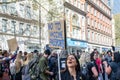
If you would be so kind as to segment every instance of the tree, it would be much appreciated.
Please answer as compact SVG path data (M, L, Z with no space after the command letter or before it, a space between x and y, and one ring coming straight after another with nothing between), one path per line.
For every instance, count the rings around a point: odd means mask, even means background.
M114 15L115 23L115 31L116 39L115 37L116 45L116 46L120 46L120 14L116 14L118 15Z

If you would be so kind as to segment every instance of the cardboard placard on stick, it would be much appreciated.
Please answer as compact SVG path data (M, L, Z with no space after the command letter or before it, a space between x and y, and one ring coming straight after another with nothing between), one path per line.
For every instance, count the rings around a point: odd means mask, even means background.
M7 40L9 49L12 51L15 51L16 50L18 46L16 38L12 38L12 39Z

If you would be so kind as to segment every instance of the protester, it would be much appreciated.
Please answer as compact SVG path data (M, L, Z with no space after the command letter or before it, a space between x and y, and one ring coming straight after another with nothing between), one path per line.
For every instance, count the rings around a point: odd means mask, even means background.
M111 68L110 79L111 80L120 80L120 53L119 52L115 52L112 56L112 62L109 64Z
M57 53L55 53L53 52L50 57L49 60L49 70L54 73L53 74L52 77L50 74L50 80L56 80L56 76L58 71L58 67L57 64L58 66L57 62L58 64L57 59Z
M54 72L50 72L48 66L48 58L51 53L50 50L46 50L45 49L44 54L40 59L39 62L40 74L40 78L43 80L49 80L50 79L49 76L50 74L52 77L53 73Z
M90 76L89 80L97 80L98 78L98 73L99 75L98 70L98 68L96 64L96 60L97 56L93 51L90 55L91 63L88 64L88 69L90 72Z
M70 56L69 54L66 60L66 68L64 72L61 72L61 80L82 80L81 71L80 70L80 66L79 62L77 58L74 54L70 54Z
M15 72L15 78L12 80L22 80L22 75L21 71L23 64L22 56L20 52L18 55L17 53L17 56L14 62L15 62L15 70L16 74Z
M30 53L29 52L26 56L26 61L24 61L23 66L22 73L23 77L22 75L22 80L30 80L30 76L29 72L28 68L29 70L29 63L32 59L32 54Z

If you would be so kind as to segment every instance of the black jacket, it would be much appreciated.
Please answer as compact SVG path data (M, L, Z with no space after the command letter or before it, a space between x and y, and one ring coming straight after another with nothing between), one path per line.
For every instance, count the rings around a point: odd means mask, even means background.
M74 80L73 75L72 77L67 69L66 71L61 73L61 80ZM82 80L81 73L80 71L77 71L76 75L77 73L76 77L76 80Z

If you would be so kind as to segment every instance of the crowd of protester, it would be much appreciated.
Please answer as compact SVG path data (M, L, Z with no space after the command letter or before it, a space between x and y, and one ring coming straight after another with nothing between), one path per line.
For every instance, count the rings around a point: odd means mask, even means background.
M65 61L65 66L63 70L60 70L59 67L60 66L58 63L58 58L60 61L62 57L58 57L58 54L57 52L50 52L52 51L48 49L44 50L44 53L38 54L40 53L36 50L30 53L19 51L19 49L18 47L14 53L11 53L11 51L4 50L0 50L0 80L120 80L120 53L118 52L113 52L110 50L101 54L101 53L98 52L97 49L93 49L95 50L91 53L83 51L81 54L77 53L72 54L66 53L64 57ZM59 53L59 54L63 54L61 53Z

